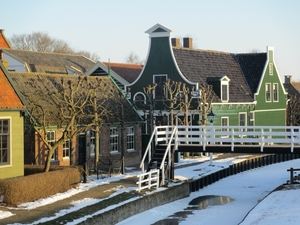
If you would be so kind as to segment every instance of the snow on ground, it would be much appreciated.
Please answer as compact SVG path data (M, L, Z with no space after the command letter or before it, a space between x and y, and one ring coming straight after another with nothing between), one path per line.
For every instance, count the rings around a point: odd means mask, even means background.
M289 172L286 170L291 167L299 168L300 160L299 159L281 163L275 164L264 167L243 172L236 175L225 178L198 191L192 193L189 197L161 206L157 207L124 220L116 225L131 225L140 224L141 218L144 224L153 224L158 221L168 218L174 218L174 213L182 212L188 207L190 201L200 196L206 196L211 195L228 197L233 199L232 202L221 205L210 205L210 201L202 202L208 206L204 209L194 210L192 214L186 215L186 217L179 222L183 225L194 225L203 224L207 225L230 224L238 224L242 221L249 211L251 211L245 220L240 224L245 225L255 224L264 225L300 224L300 216L299 212L300 200L300 189L284 191L277 191L267 195L280 185L285 183L289 178ZM175 174L180 174L184 176L192 174L199 170L199 166L189 167L189 170L183 169L178 169ZM226 159L214 163L215 167L223 166L229 161ZM202 169L208 170L209 166ZM253 211L250 210L255 207Z
M190 201L200 196L213 195L230 197L234 201L221 205L215 205L199 210L195 210L180 222L180 224L239 224L247 214L246 219L241 223L242 225L259 224L263 225L270 224L274 225L279 224L300 224L299 205L300 207L300 189L292 190L284 190L272 192L275 188L284 183L289 179L289 174L286 170L291 167L299 168L300 163L300 159L290 161L271 165L237 174L223 179L196 192L191 193L190 197L186 198L161 206L152 209L129 218L117 224L120 225L131 225L140 224L141 219L144 224L152 224L160 220L167 218L177 212L184 211ZM101 179L97 180L95 176L90 176L88 183L82 184L77 188L64 193L30 203L26 203L18 206L17 208L29 210L44 205L52 203L60 199L65 198L80 192L85 191L93 187L139 174L139 171L133 171L123 175L117 175L110 178ZM242 160L241 156L214 161L213 166L209 166L209 162L205 162L201 164L184 168L176 169L175 174L176 178L182 180L196 178L223 168ZM67 213L97 202L102 200L88 199L84 199L80 201L73 202L73 207L67 210L63 210L56 214L56 218ZM207 156L202 158L182 160L174 165L177 166L207 160ZM13 215L9 212L0 211L0 223L2 218ZM114 195L124 191L129 191L134 188L125 189L120 186ZM55 217L38 220L35 224L55 219ZM68 225L80 223L80 221L74 221ZM110 209L117 206L110 206ZM86 219L84 217L81 221ZM256 207L251 211L254 206Z

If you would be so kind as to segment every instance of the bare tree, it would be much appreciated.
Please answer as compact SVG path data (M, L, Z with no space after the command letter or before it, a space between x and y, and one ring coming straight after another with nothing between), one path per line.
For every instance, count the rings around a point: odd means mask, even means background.
M86 51L77 51L72 48L68 42L59 39L53 38L46 33L40 32L33 32L30 34L21 34L19 35L15 34L11 37L10 41L14 49L26 50L38 52L48 52L59 53L76 54L80 54L85 56L95 61L97 61L101 58L95 53L91 53Z
M60 83L55 83L55 88L49 89L49 93L45 93L45 90L40 90L41 93L24 94L27 100L30 104L28 108L28 119L34 130L48 149L44 172L49 171L51 159L57 147L68 140L72 143L75 138L80 132L84 132L89 129L97 122L98 124L98 117L94 119L95 114L90 114L90 102L95 96L95 90L97 90L97 104L104 104L99 99L100 93L105 99L106 93L103 85L100 81L92 83L93 87L89 82L87 77L80 76L75 78L66 80L67 79L62 78ZM60 134L53 141L48 135L49 126L56 126L56 127ZM74 144L71 144L71 150L70 163L72 166L73 162ZM97 105L97 108L92 111L101 114L101 111L107 111ZM44 83L45 86L49 87L53 86L53 80L52 82ZM39 98L34 98L34 95L39 95Z
M300 110L299 112L300 106L300 99L298 95L294 94L289 96L289 99L287 107L287 122L286 120L287 125L292 126L299 126L300 124Z
M175 118L177 118L178 112L178 110L176 114L175 111L179 109L180 105L179 106L178 95L180 93L182 84L181 82L176 82L169 79L168 78L164 85L164 93L165 97L163 102L167 110L170 114L169 120L170 122L169 123L172 127L174 124Z
M130 53L126 58L126 63L131 64L137 64L141 65L144 64L144 60L141 60L139 56L135 53L134 52L130 52Z
M197 107L201 120L199 120L200 124L201 125L205 126L207 123L207 115L212 109L212 103L214 99L214 95L212 87L213 86L206 83L201 80L199 88L200 94L199 92L198 105Z

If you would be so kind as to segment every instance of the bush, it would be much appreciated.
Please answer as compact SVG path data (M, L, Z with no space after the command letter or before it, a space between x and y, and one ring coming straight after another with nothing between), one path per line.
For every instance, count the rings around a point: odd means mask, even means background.
M45 173L41 173L30 175L23 177L8 179L4 180L0 180L0 189L4 196L4 202L9 206L15 206L23 203L28 202L34 201L41 198L45 198L58 193L64 192L76 186L80 181L81 177L78 168L72 167L74 168L67 168L53 171Z
M40 173L43 173L44 171L45 166L43 165L24 165L24 176ZM50 170L48 171L53 171L65 169L66 167L51 165Z

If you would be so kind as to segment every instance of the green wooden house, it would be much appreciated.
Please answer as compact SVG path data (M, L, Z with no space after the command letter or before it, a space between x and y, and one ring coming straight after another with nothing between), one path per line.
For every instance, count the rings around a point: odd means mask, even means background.
M195 101L203 94L200 87L207 86L212 86L212 100L211 105L215 116L214 125L220 125L224 126L233 125L239 125L241 126L252 125L260 126L285 125L287 94L280 79L279 73L275 64L273 47L267 47L267 51L262 53L253 53L237 54L218 51L194 49L192 38L183 38L183 43L180 39L169 37L172 31L168 28L160 24L157 24L146 31L150 39L150 43L147 58L144 66L139 76L134 82L127 86L127 91L132 102L136 104L142 101L146 102L147 97L144 92L143 88L150 84L156 83L157 85L152 96L156 103L154 117L169 117L169 111L164 107L163 100L163 85L166 80L170 80L185 83L192 90L191 94ZM147 118L147 111L138 107L141 115ZM191 110L190 114L197 114L197 112ZM201 120L201 116L199 112L198 119ZM197 124L194 120L193 123Z
M24 119L23 114L24 116L25 106L24 108L25 103L20 94L14 87L14 83L3 64L1 59L0 62L0 179L16 177L25 175L24 174Z

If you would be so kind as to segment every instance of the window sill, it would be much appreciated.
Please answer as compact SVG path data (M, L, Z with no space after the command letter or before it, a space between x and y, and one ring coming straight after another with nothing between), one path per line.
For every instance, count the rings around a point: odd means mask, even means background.
M110 155L117 155L122 153L115 151L114 152L110 152Z
M129 153L137 152L137 150L133 149L127 150L128 154Z

